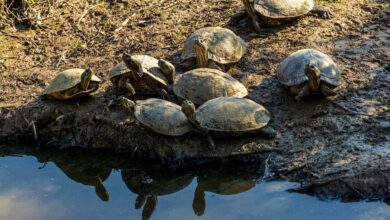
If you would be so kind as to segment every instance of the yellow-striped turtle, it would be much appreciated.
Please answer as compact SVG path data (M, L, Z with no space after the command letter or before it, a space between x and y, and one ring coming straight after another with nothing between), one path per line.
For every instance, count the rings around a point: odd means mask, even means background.
M182 51L181 58L187 68L191 69L196 66L198 68L206 68L204 67L219 69L225 71L229 69L231 65L237 62L242 58L246 51L246 43L232 31L228 29L219 27L205 27L207 28L202 28L194 32L187 40Z
M194 105L190 100L185 100L182 104L182 110L190 122L204 134L209 134L212 136L222 137L226 136L229 137L241 135L245 133L258 133L263 135L268 138L272 138L275 137L276 133L272 128L266 127L271 118L270 113L261 105L251 100L243 98L233 97L219 97L206 102L196 110Z
M200 105L209 100L219 97L244 97L248 95L248 92L244 85L230 75L223 72L215 69L205 68L198 68L187 72L178 76L174 85L173 86L173 90L176 96L180 98L180 99L189 100L195 104Z
M333 12L328 8L324 7L314 6L314 0L242 0L245 6L245 8L248 14L252 19L255 30L259 32L261 25L268 26L274 26L294 20L299 18L307 14L315 15L319 17L327 19L333 17Z
M147 55L130 55L126 53L123 56L123 63L118 64L118 66L113 69L111 73L111 78L112 82L122 89L124 89L128 92L130 96L137 93L142 94L156 94L160 95L164 99L169 97L167 91L169 87L169 84L173 83L175 75L175 67L170 63L162 59L157 59Z
M134 103L133 101L123 97L119 97L118 100L120 104L129 110L134 113L135 118L144 126L149 129L157 133L170 136L180 136L185 134L191 131L192 127L186 117L181 110L179 105L165 100L160 99L152 98L145 100L139 100Z
M342 84L341 79L340 72L337 66L329 56L316 50L310 49L304 49L295 52L286 58L278 67L277 72L277 76L280 82L285 85L290 87L290 92L296 95L295 99L299 101L304 97L313 92L319 92L326 96L333 96L337 94L333 89Z
M63 100L73 99L82 97L87 96L98 89L101 81L97 76L95 76L90 68L86 69L79 69L75 68L73 69L69 69L59 73L50 83L45 89L42 93L43 97L56 99Z

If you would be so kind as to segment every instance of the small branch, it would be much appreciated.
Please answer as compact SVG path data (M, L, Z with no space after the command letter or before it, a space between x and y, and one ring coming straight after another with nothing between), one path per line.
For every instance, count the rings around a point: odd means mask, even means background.
M79 25L82 19L87 15L89 11L99 6L101 6L105 3L99 3L97 4L92 6L86 9L82 14L77 20L75 27L79 30Z

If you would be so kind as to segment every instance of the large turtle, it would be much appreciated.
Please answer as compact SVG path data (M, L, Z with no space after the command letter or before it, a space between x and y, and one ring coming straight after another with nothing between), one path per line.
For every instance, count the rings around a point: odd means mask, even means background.
M168 98L168 92L169 84L172 84L175 76L175 67L170 63L162 59L157 60L157 59L147 55L130 55L126 53L123 56L123 63L119 63L111 72L111 81L116 85L122 89L124 89L128 92L130 96L137 94L135 93L146 94L158 94L164 98Z
M248 92L244 85L230 75L223 72L215 69L205 68L198 68L187 72L178 76L174 85L173 86L173 90L176 96L180 98L189 100L195 104L200 105L209 100L219 97L244 97L248 95Z
M98 77L93 74L91 68L85 69L81 69L75 68L73 69L68 69L64 71L59 73L50 83L41 94L43 97L56 99L63 100L73 99L82 97L87 96L98 89L101 81Z
M208 135L210 141L210 136L224 137L225 136L229 137L241 135L245 133L258 133L267 138L274 138L276 135L276 131L269 127L266 127L271 117L269 112L261 105L251 100L243 98L233 97L219 97L206 102L196 110L194 105L190 100L185 100L182 104L182 110L192 124L203 133Z
M246 43L232 31L228 29L219 27L205 27L196 31L188 38L182 51L181 58L184 62L185 66L190 69L194 67L201 68L209 67L210 68L220 69L226 72L231 66L231 64L238 62L246 52Z
M160 99L152 98L145 100L139 100L135 103L131 100L121 96L118 100L121 105L130 110L134 113L135 118L143 125L147 128L157 133L170 136L180 136L185 134L191 131L192 127L191 125L177 104L164 100Z
M307 14L315 15L319 17L327 19L333 17L333 12L329 8L316 6L314 8L314 0L242 0L245 6L245 8L248 14L252 19L255 30L259 32L261 25L270 26L276 26L299 18Z
M296 94L296 100L300 100L312 92L319 92L326 96L333 96L337 94L333 89L341 84L340 72L337 66L329 56L316 50L310 49L304 49L295 52L286 58L277 68L277 76L280 82L285 85L290 87L290 91L292 94Z

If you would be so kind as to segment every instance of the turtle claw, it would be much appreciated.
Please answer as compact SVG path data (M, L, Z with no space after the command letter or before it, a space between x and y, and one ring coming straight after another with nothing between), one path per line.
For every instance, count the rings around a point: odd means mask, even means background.
M314 8L311 12L311 13L320 18L325 19L329 19L335 16L334 15L334 14L331 9L330 9L326 7L318 7L318 6Z

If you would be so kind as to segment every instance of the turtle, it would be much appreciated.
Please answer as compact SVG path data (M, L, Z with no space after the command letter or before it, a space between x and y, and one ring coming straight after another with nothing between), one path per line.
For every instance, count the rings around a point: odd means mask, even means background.
M198 68L207 67L226 71L230 69L232 65L240 60L246 52L246 43L232 31L228 29L220 27L205 27L194 32L186 41L180 57L186 68L191 69L196 66Z
M181 108L183 112L191 123L202 133L207 135L212 146L213 144L211 136L218 137L230 137L239 136L246 133L257 133L267 138L271 139L276 136L276 131L268 126L266 127L271 118L269 111L259 104L249 99L236 97L219 97L208 101L203 104L196 110L195 106L191 101L187 100L183 101Z
M290 92L296 95L295 98L298 101L312 92L319 92L326 96L333 96L338 94L333 89L342 84L340 73L340 71L332 59L327 55L319 51L312 49L303 49L293 53L281 62L277 69L277 79L283 84L290 87Z
M247 14L251 17L253 25L256 31L260 32L261 25L268 26L275 26L295 20L307 14L314 15L321 18L328 19L333 16L333 12L329 8L317 6L314 6L314 0L242 0L246 10Z
M59 73L50 83L41 94L43 98L52 98L61 100L65 100L74 99L82 97L87 96L92 93L98 89L101 81L97 76L95 76L90 68L84 69L74 68L72 69L68 69Z
M173 83L176 74L175 67L169 62L163 59L159 59L146 55L131 55L127 53L123 53L123 63L119 63L111 72L110 80L120 88L126 90L131 97L137 93L144 94L157 94L165 99L169 97L168 93L169 85Z
M244 85L230 75L216 69L204 68L200 68L191 70L180 75L176 78L176 82L174 83L173 88L174 93L178 98L190 100L192 102L196 105L200 105L209 100L214 98L227 96L232 97L244 97L248 95L248 91Z
M134 115L138 122L147 128L157 133L169 136L180 136L192 131L192 127L186 117L181 110L180 106L176 104L169 101L155 98L152 98L144 100L139 100L135 102L124 97L119 97L118 100L121 105L130 110Z

